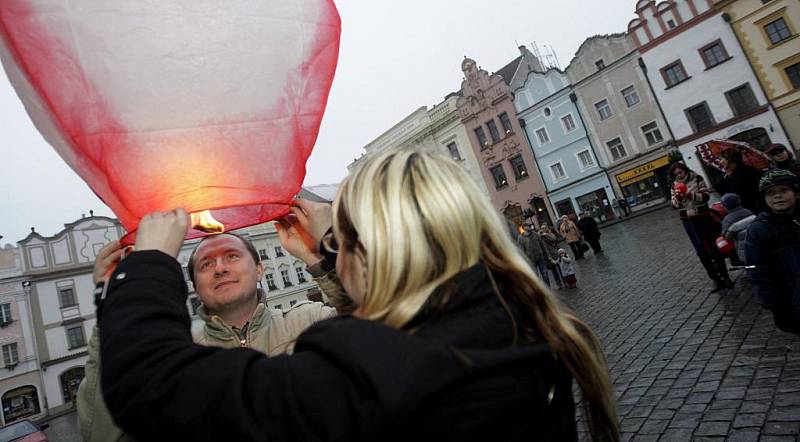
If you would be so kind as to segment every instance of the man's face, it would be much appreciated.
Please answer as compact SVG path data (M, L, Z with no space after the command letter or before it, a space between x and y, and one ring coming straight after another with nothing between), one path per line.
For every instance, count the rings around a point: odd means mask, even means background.
M234 236L222 234L205 240L197 248L194 259L194 278L196 291L203 304L211 311L217 311L246 301L251 297L255 295L257 284L263 272L262 264L256 264L247 248L240 239Z
M774 213L792 213L794 210L796 202L796 194L792 186L780 184L766 190L765 199L768 206Z
M775 162L780 163L785 161L789 159L789 155L787 151L784 149L770 155L770 156Z

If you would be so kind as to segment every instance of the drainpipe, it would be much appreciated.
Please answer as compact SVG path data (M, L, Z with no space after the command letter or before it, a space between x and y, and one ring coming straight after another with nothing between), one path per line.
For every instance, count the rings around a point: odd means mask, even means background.
M547 196L547 200L550 204L553 216L557 214L556 213L552 206L552 203L549 198L549 191L546 184L544 177L545 177L539 163L534 149L529 136L526 125L526 121L522 118L518 118L518 122L520 125L531 150L532 155L544 188L545 190L545 196Z
M668 132L672 141L673 146L677 148L675 136L669 123L664 114L663 109L659 100L658 99L651 82L648 74L647 73L647 67L643 59L640 56L638 59L638 64L641 69L645 75L645 79L651 94L655 101L660 115L666 126Z
M723 20L728 23L734 36L742 51L753 75L756 79L760 89L766 100L768 105L773 111L780 127L786 136L787 141L794 152L794 147L791 140L788 136L788 133L783 123L769 98L761 78L756 74L753 63L743 45L739 36L733 27L733 21L731 16L727 13L723 13L722 16Z
M598 166L606 177L608 182L611 183L607 169L600 164L599 157L596 152L595 148L590 136L587 131L585 122L579 107L577 104L578 96L572 91L569 96L569 97L577 113L588 142L589 142L590 148L595 159L597 160ZM610 188L613 195L615 199L619 198L612 184Z

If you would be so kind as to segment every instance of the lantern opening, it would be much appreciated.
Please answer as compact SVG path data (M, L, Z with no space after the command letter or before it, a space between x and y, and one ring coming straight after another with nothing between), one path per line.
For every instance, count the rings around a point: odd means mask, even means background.
M206 233L223 233L225 230L225 226L214 218L209 210L202 210L204 211L192 213L191 218L192 228Z

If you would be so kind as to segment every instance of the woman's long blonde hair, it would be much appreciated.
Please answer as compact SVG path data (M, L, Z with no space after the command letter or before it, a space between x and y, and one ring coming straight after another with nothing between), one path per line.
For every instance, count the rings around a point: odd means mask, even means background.
M503 305L514 304L525 316L510 319L524 327L534 327L572 374L581 388L589 422L589 429L595 440L618 440L618 427L607 367L600 344L587 325L561 304L538 279L511 239L498 213L462 167L444 155L407 149L378 154L366 160L342 182L333 206L335 231L342 249L356 253L363 258L366 269L366 288L359 311L361 316L398 328L405 326L420 310L435 290L456 275L482 260L491 274L502 275L506 283L498 295Z

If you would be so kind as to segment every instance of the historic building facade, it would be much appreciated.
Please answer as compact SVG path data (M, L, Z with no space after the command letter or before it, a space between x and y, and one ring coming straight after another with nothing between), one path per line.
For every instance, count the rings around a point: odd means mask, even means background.
M642 63L666 119L674 134L676 144L689 167L709 177L712 183L719 177L719 173L702 165L697 154L697 146L711 139L724 138L747 142L762 149L771 143L788 143L788 139L777 118L731 28L724 19L722 11L716 8L710 0L670 0L657 4L652 0L640 0L636 5L636 17L628 24L628 32L641 53Z
M800 41L797 37L800 32L800 2L789 0L716 0L715 5L726 13L722 17L731 25L767 96L774 108L794 148L800 148Z
M461 66L464 76L457 104L461 122L466 128L471 148L477 157L482 175L494 205L509 219L518 223L524 221L526 209L532 209L534 216L531 221L552 223L552 210L546 199L546 190L531 150L526 141L519 123L511 92L508 85L519 72L520 57L512 63L514 73L505 75L512 78L507 81L502 74L490 74L477 66L476 62L468 57L464 59ZM508 65L504 70L511 71Z
M363 155L348 166L350 171L364 159L379 152L404 147L410 147L440 152L447 154L464 167L470 174L480 189L489 194L486 184L481 174L477 159L471 147L465 127L461 124L456 104L459 97L457 93L451 93L441 102L429 109L425 106L419 108L365 146Z
M0 397L2 404L2 412L0 426L9 424L19 420L39 417L46 413L45 400L37 356L27 292L28 283L24 280L19 248L7 245L0 249L0 348L2 352L2 368L0 368Z
M567 74L577 97L577 103L597 152L601 165L606 167L615 194L626 199L633 211L665 202L669 196L668 166L670 162L669 149L673 147L672 135L644 72L639 65L639 53L627 33L592 37L585 40L566 69Z
M520 124L527 141L531 147L547 189L547 194L557 216L588 212L599 222L609 221L615 218L612 205L614 194L606 173L600 165L592 142L589 138L580 111L575 104L576 97L571 88L566 74L556 69L551 68L544 72L532 71L527 74L526 79L513 93Z

